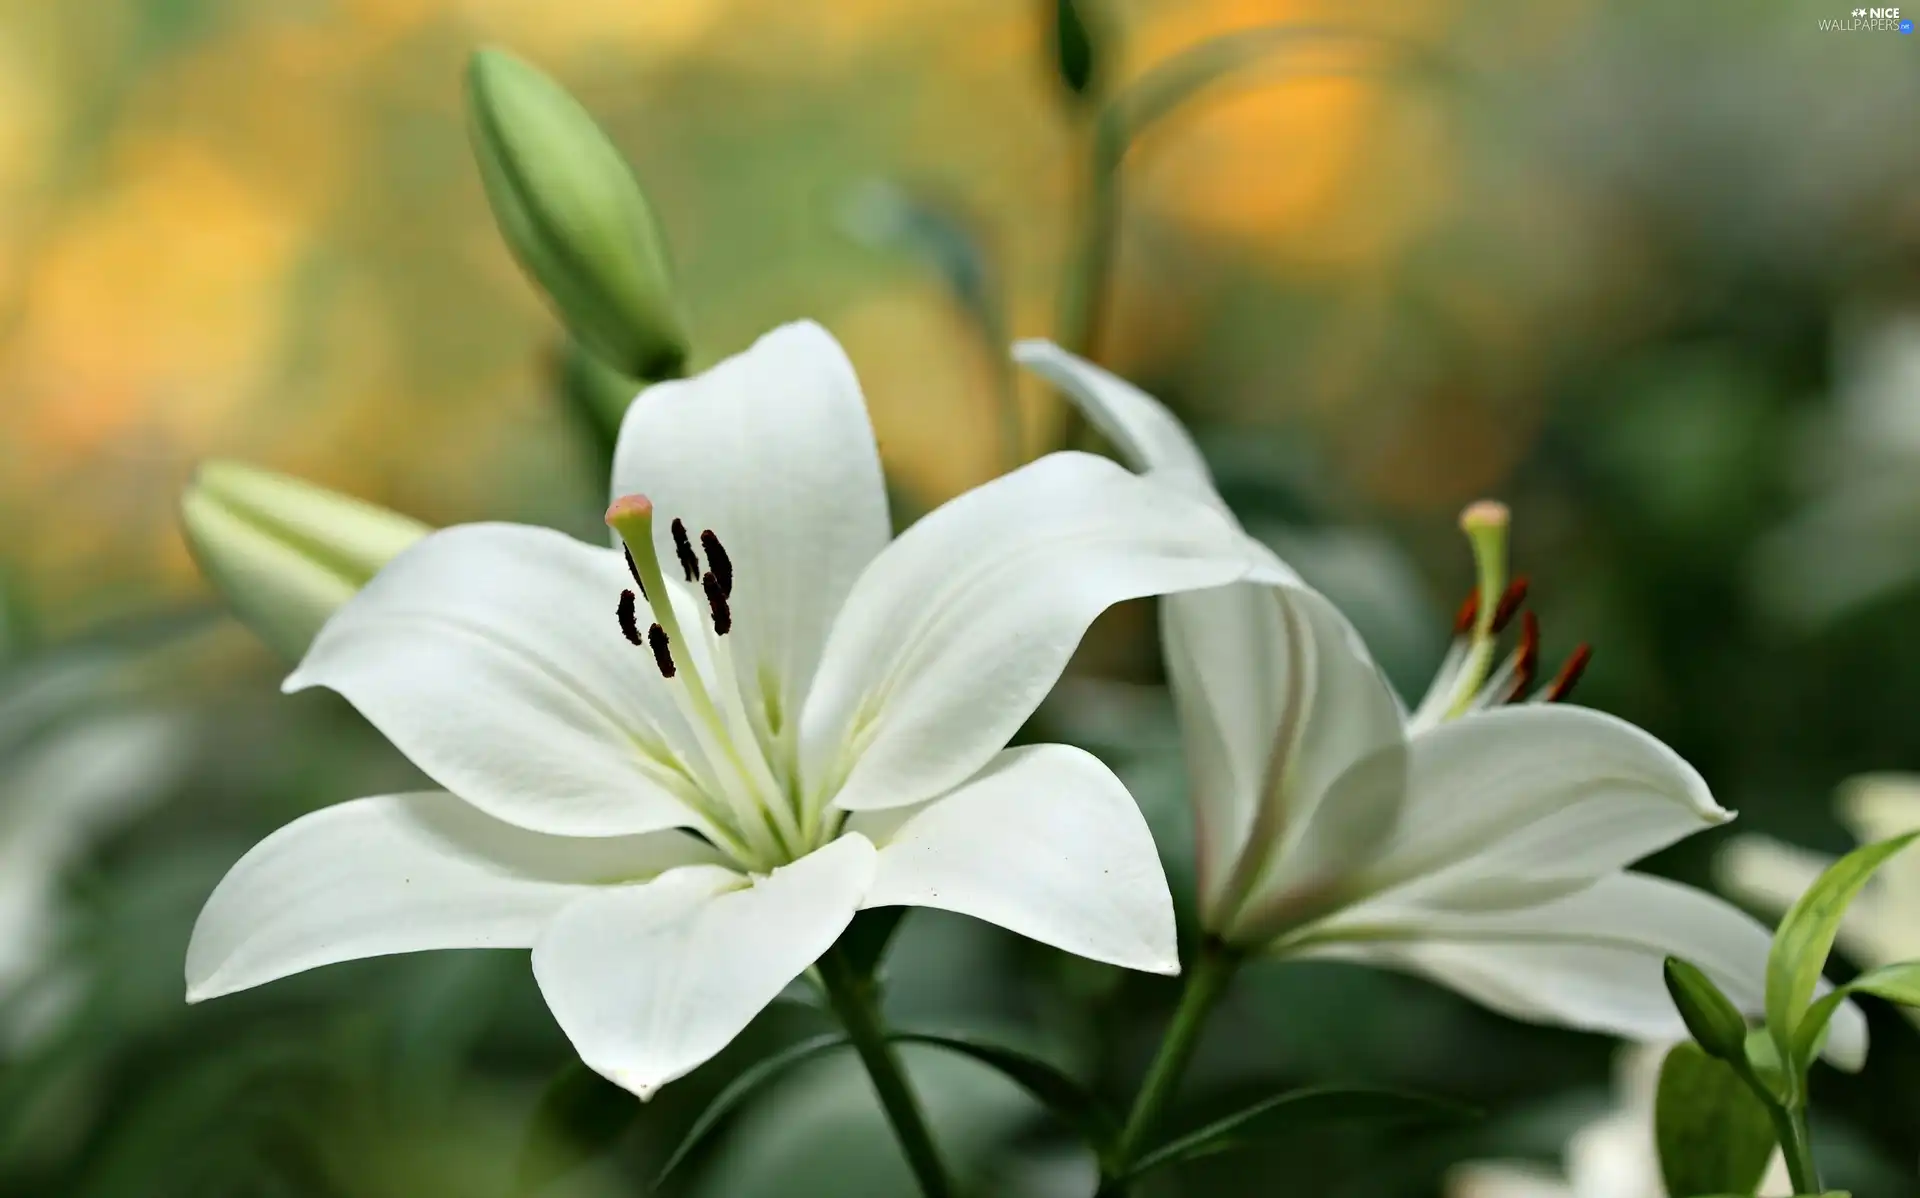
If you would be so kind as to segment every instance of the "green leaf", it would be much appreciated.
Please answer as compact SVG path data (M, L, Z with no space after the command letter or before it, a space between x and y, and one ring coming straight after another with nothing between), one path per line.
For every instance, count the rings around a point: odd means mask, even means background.
M765 1085L797 1065L851 1042L843 1032L824 1034L800 1041L744 1070L718 1094L695 1121L655 1177L654 1188L658 1188L694 1148L729 1114Z
M1081 1083L1055 1066L1031 1054L964 1033L895 1032L890 1038L898 1042L930 1045L973 1058L999 1071L1023 1088L1076 1131L1099 1154L1108 1151L1117 1129L1111 1115Z
M1667 957L1664 968L1665 983L1672 999L1690 1033L1709 1055L1726 1062L1743 1058L1748 1029L1743 1015L1705 973L1691 963L1676 957Z
M1400 1092L1373 1089L1324 1087L1290 1091L1255 1103L1143 1155L1130 1169L1125 1180L1130 1181L1167 1166L1239 1148L1250 1142L1250 1135L1269 1137L1323 1124L1362 1121L1403 1123L1456 1122L1479 1117L1477 1111L1443 1100Z
M1765 1004L1768 1027L1794 1076L1802 1071L1807 1058L1798 1055L1796 1032L1814 992L1846 908L1881 864L1910 844L1920 831L1861 847L1834 862L1788 910L1775 934L1768 960Z
M1851 992L1864 992L1908 1007L1920 1007L1920 961L1910 961L1881 967L1860 976L1844 988Z
M1752 1195L1764 1174L1776 1142L1769 1111L1729 1064L1709 1056L1698 1044L1683 1041L1669 1052L1661 1069L1655 1103L1655 1141L1667 1193L1692 1195L1724 1192Z
M1862 975L1846 985L1835 989L1809 1005L1794 1033L1794 1048L1796 1059L1811 1062L1823 1045L1831 1018L1848 996L1857 992L1872 994L1903 1005L1920 1006L1920 961L1885 966Z
M637 1098L575 1060L556 1073L537 1104L516 1173L515 1194L531 1194L611 1148L636 1122L643 1108Z

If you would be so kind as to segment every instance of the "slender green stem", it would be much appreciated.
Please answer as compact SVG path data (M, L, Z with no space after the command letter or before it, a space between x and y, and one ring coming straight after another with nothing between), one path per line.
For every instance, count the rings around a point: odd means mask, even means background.
M1195 1050L1204 1025L1241 962L1238 952L1212 939L1204 941L1187 973L1181 1000L1107 1164L1108 1179L1099 1194L1116 1198L1126 1192L1125 1175L1175 1094Z
M1800 1195L1816 1195L1823 1192L1819 1174L1812 1152L1810 1131L1804 1107L1790 1108L1769 1100L1768 1108L1774 1122L1777 1136L1788 1170L1794 1193Z
M868 1072L872 1084L925 1198L951 1198L954 1190L919 1103L905 1075L898 1055L888 1038L879 1012L874 980L856 970L837 947L820 959L817 968L831 1005L841 1021Z
M1822 1192L1818 1169L1812 1153L1810 1129L1806 1114L1804 1076L1799 1076L1791 1083L1789 1096L1784 1101L1777 1096L1747 1060L1743 1057L1728 1062L1766 1109L1774 1126L1776 1135L1796 1195L1816 1195Z

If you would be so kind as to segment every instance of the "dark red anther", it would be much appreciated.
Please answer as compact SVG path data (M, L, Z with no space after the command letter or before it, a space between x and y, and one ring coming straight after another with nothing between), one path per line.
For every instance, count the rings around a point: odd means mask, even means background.
M677 558L683 570L685 581L691 583L699 576L698 561L694 554L684 522L676 517L671 523L671 534L674 542Z
M623 551L630 574L638 587L641 597L646 598L645 585L630 550L623 545ZM640 642L636 640L636 645Z
M1497 605L1491 627L1491 632L1497 634L1503 631L1519 611L1528 593L1529 581L1526 576L1518 576L1509 584Z
M1515 656L1514 679L1509 699L1519 698L1531 686L1538 669L1540 636L1538 620L1532 610L1522 613L1521 634Z
M622 590L617 609L618 620L623 634L635 646L643 645L643 641L637 625L635 596L632 590Z
M651 625L648 631L647 638L655 658L656 664L663 678L671 680L675 674L675 666L670 649L669 638L660 624L656 623Z
M715 572L709 571L702 576L702 586L710 605L712 623L716 634L722 636L727 634L731 627L731 616L726 594Z
M714 532L709 529L700 533L700 540L711 571L718 581L723 597L730 597L732 588L733 572L730 559Z
M1477 590L1468 595L1458 610L1454 623L1454 635L1463 637L1471 630L1476 620L1478 609L1478 594Z
M1577 646L1546 691L1544 699L1549 702L1562 701L1568 696L1583 674L1592 656L1591 646L1583 643Z

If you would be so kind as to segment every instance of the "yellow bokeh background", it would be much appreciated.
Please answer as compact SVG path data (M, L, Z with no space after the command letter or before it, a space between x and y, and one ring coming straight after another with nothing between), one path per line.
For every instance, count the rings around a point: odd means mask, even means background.
M199 458L230 455L296 473L439 523L486 517L563 520L600 489L551 394L547 365L557 329L496 238L465 148L461 68L472 47L497 43L535 61L572 87L629 154L666 227L702 364L729 353L778 321L809 315L841 336L863 377L892 476L917 501L934 503L1000 468L994 362L926 264L852 243L839 227L844 196L869 178L903 180L955 199L988 236L1015 335L1049 335L1085 187L1089 123L1049 76L1048 6L1024 0L931 0L794 5L781 0L609 0L553 5L522 0L107 1L9 8L0 27L0 552L57 622L198 588L173 525L173 499ZM1371 393L1390 272L1460 204L1444 117L1379 72L1312 68L1225 85L1140 140L1123 169L1125 205L1106 359L1130 370L1183 362L1206 408L1329 414ZM1417 379L1393 437L1368 437L1347 465L1388 502L1451 502L1505 461L1499 380ZM1312 384L1282 396L1204 342L1220 257L1334 297L1316 330ZM1354 22L1347 6L1271 0L1136 0L1110 8L1103 31L1108 87L1122 86L1212 36L1273 21ZM1431 38L1451 20L1451 4L1406 2L1367 8L1357 25L1393 37ZM1515 295L1456 295L1462 318L1492 340L1514 336ZM1022 388L1030 443L1053 436L1060 415L1038 388ZM1422 394L1444 398L1444 421L1417 405ZM1475 456L1443 451L1455 439L1481 447Z

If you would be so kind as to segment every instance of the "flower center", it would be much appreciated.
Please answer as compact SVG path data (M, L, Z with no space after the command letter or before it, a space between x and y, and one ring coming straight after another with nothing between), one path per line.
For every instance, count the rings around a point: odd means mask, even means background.
M733 565L715 532L706 529L698 535L705 571L682 519L674 518L668 529L684 586L666 579L654 544L654 506L644 495L630 495L617 500L607 511L606 522L620 534L636 589L621 591L615 615L628 642L648 649L693 739L675 755L698 794L696 805L726 849L750 869L765 870L800 857L823 841L823 820L801 801L791 729L773 729L753 717L743 697L731 650ZM707 610L701 623L691 587L697 582Z
M1567 698L1592 657L1589 644L1577 645L1552 681L1528 695L1539 667L1540 630L1533 611L1522 611L1530 585L1524 575L1507 580L1507 534L1511 516L1506 506L1490 500L1468 506L1459 522L1471 545L1476 567L1476 586L1460 607L1455 620L1454 639L1429 690L1410 719L1410 732L1419 732L1475 711L1516 701L1553 702ZM1518 640L1503 660L1498 654L1502 636L1519 615Z

